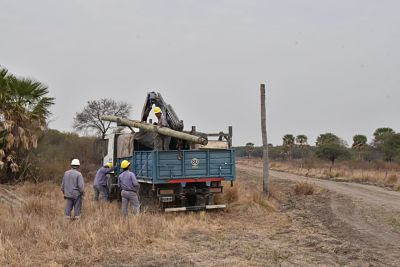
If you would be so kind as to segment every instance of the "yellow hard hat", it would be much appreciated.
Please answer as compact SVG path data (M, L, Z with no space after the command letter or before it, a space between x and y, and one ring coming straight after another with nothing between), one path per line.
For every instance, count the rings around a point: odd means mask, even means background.
M160 113L162 113L161 108L159 107L154 107L154 112L155 114Z
M112 168L113 165L112 162L108 162L104 165L110 168Z
M123 160L121 163L121 168L124 169L128 168L130 164L131 163L127 160Z

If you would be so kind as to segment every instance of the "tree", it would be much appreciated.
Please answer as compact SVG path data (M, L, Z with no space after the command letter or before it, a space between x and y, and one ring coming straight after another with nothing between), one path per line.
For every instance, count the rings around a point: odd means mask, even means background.
M331 167L333 166L335 162L339 157L343 157L348 155L349 153L347 149L343 146L339 144L333 143L327 143L329 144L324 144L318 147L317 146L316 153L317 157L324 160L328 160L331 161Z
M396 134L392 134L386 137L384 142L382 146L382 149L385 156L385 160L390 162L394 160L395 159L400 159L400 133L394 133Z
M300 148L301 156L302 159L304 159L304 151L303 151L305 146L307 145L308 139L306 135L302 134L296 136L296 142ZM302 164L301 162L301 166L302 168Z
M360 150L366 145L367 141L367 137L365 135L361 135L359 134L354 136L353 137L353 143L352 148L359 150Z
M308 139L306 135L300 134L301 135L297 135L296 139L296 143L300 146L302 147L303 146L307 145Z
M316 145L317 147L325 144L330 144L334 143L336 144L340 144L344 145L344 141L342 140L334 134L330 133L324 133L326 134L322 134L317 138L316 143Z
M356 150L358 153L358 159L361 159L362 155L361 156L361 151L365 150L367 146L367 137L364 135L357 134L359 135L353 135L353 140L352 149Z
M348 149L344 146L345 142L337 136L331 133L324 133L326 134L321 134L317 139L316 145L317 147L315 153L318 158L331 161L331 169L338 157L344 157L349 155Z
M8 69L0 68L0 167L3 171L5 176L0 180L4 181L23 176L29 167L29 160L25 153L37 147L37 135L46 125L46 120L50 114L49 107L54 104L54 98L47 96L49 92L47 86L35 80L26 78L20 78L8 73Z
M374 138L373 143L375 147L379 149L384 143L385 139L389 137L394 134L395 134L395 131L391 128L386 127L382 127L375 130L374 134Z
M250 154L254 151L254 143L248 142L250 143L246 143L246 146L245 146L248 158L250 158Z
M290 159L292 156L292 150L294 146L295 142L295 137L291 134L287 134L282 138L283 140L283 147L285 152L288 156Z
M104 139L109 130L115 129L116 128L111 126L111 122L102 121L101 118L103 116L116 116L120 117L125 118L129 117L132 107L128 103L124 102L117 102L112 99L101 99L99 100L88 101L87 104L81 112L76 113L73 126L77 131L91 130L96 132Z

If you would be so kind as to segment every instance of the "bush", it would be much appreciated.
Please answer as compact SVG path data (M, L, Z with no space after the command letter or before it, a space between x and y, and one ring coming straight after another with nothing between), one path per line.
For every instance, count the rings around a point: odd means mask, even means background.
M307 182L299 182L295 184L294 191L296 195L312 195L314 192L314 186L311 184Z
M80 170L84 177L93 175L93 171L101 164L101 153L99 153L98 144L95 137L80 137L76 134L72 133L64 133L51 129L43 132L38 141L38 148L30 153L32 164L30 169L31 175L35 182L50 180L59 182L62 178L63 174L70 166L70 161L74 158L78 158L81 162L81 166Z

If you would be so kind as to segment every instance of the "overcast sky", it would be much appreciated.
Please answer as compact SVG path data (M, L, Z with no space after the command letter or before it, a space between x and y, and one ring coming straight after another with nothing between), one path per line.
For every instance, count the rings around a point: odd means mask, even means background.
M364 134L371 138L375 128L387 126L400 130L400 15L400 0L275 0L187 0L131 1L72 0L64 1L48 0L22 1L0 0L0 64L14 74L35 78L48 85L51 95L57 98L50 127L65 131L72 131L72 120L75 113L81 110L88 100L107 98L127 101L134 106L132 118L139 119L147 91L159 91L189 129L192 124L205 133L225 130L232 124L234 132L234 145L244 145L247 141L261 145L259 83L266 83L269 143L282 144L282 136L287 133L307 135L311 144L320 133L332 132L343 138L350 144L353 134Z

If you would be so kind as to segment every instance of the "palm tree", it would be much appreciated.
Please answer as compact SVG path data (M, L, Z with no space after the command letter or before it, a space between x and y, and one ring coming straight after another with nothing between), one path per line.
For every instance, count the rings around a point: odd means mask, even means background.
M360 150L366 145L367 141L367 137L365 135L361 135L360 134L353 136L353 143L352 148Z
M304 148L307 144L308 143L308 139L306 135L302 134L296 136L296 142L300 148L301 154L302 159L304 159ZM303 165L303 163L302 162L301 165L301 169Z
M254 151L254 143L248 142L245 147L248 157L249 158L250 158L250 154Z
M291 134L285 134L283 138L283 147L289 158L290 160L292 156L292 150L295 144L295 137Z
M25 152L37 147L37 133L43 129L46 124L46 120L50 114L49 107L54 104L54 98L47 96L49 92L47 86L39 82L32 79L20 78L8 73L7 69L1 68L0 71L0 161L0 168L5 168L6 173L17 173L21 171L21 164L23 164L21 157Z
M302 135L297 135L296 139L296 143L300 146L302 147L303 146L307 145L308 139L306 135L300 134Z

